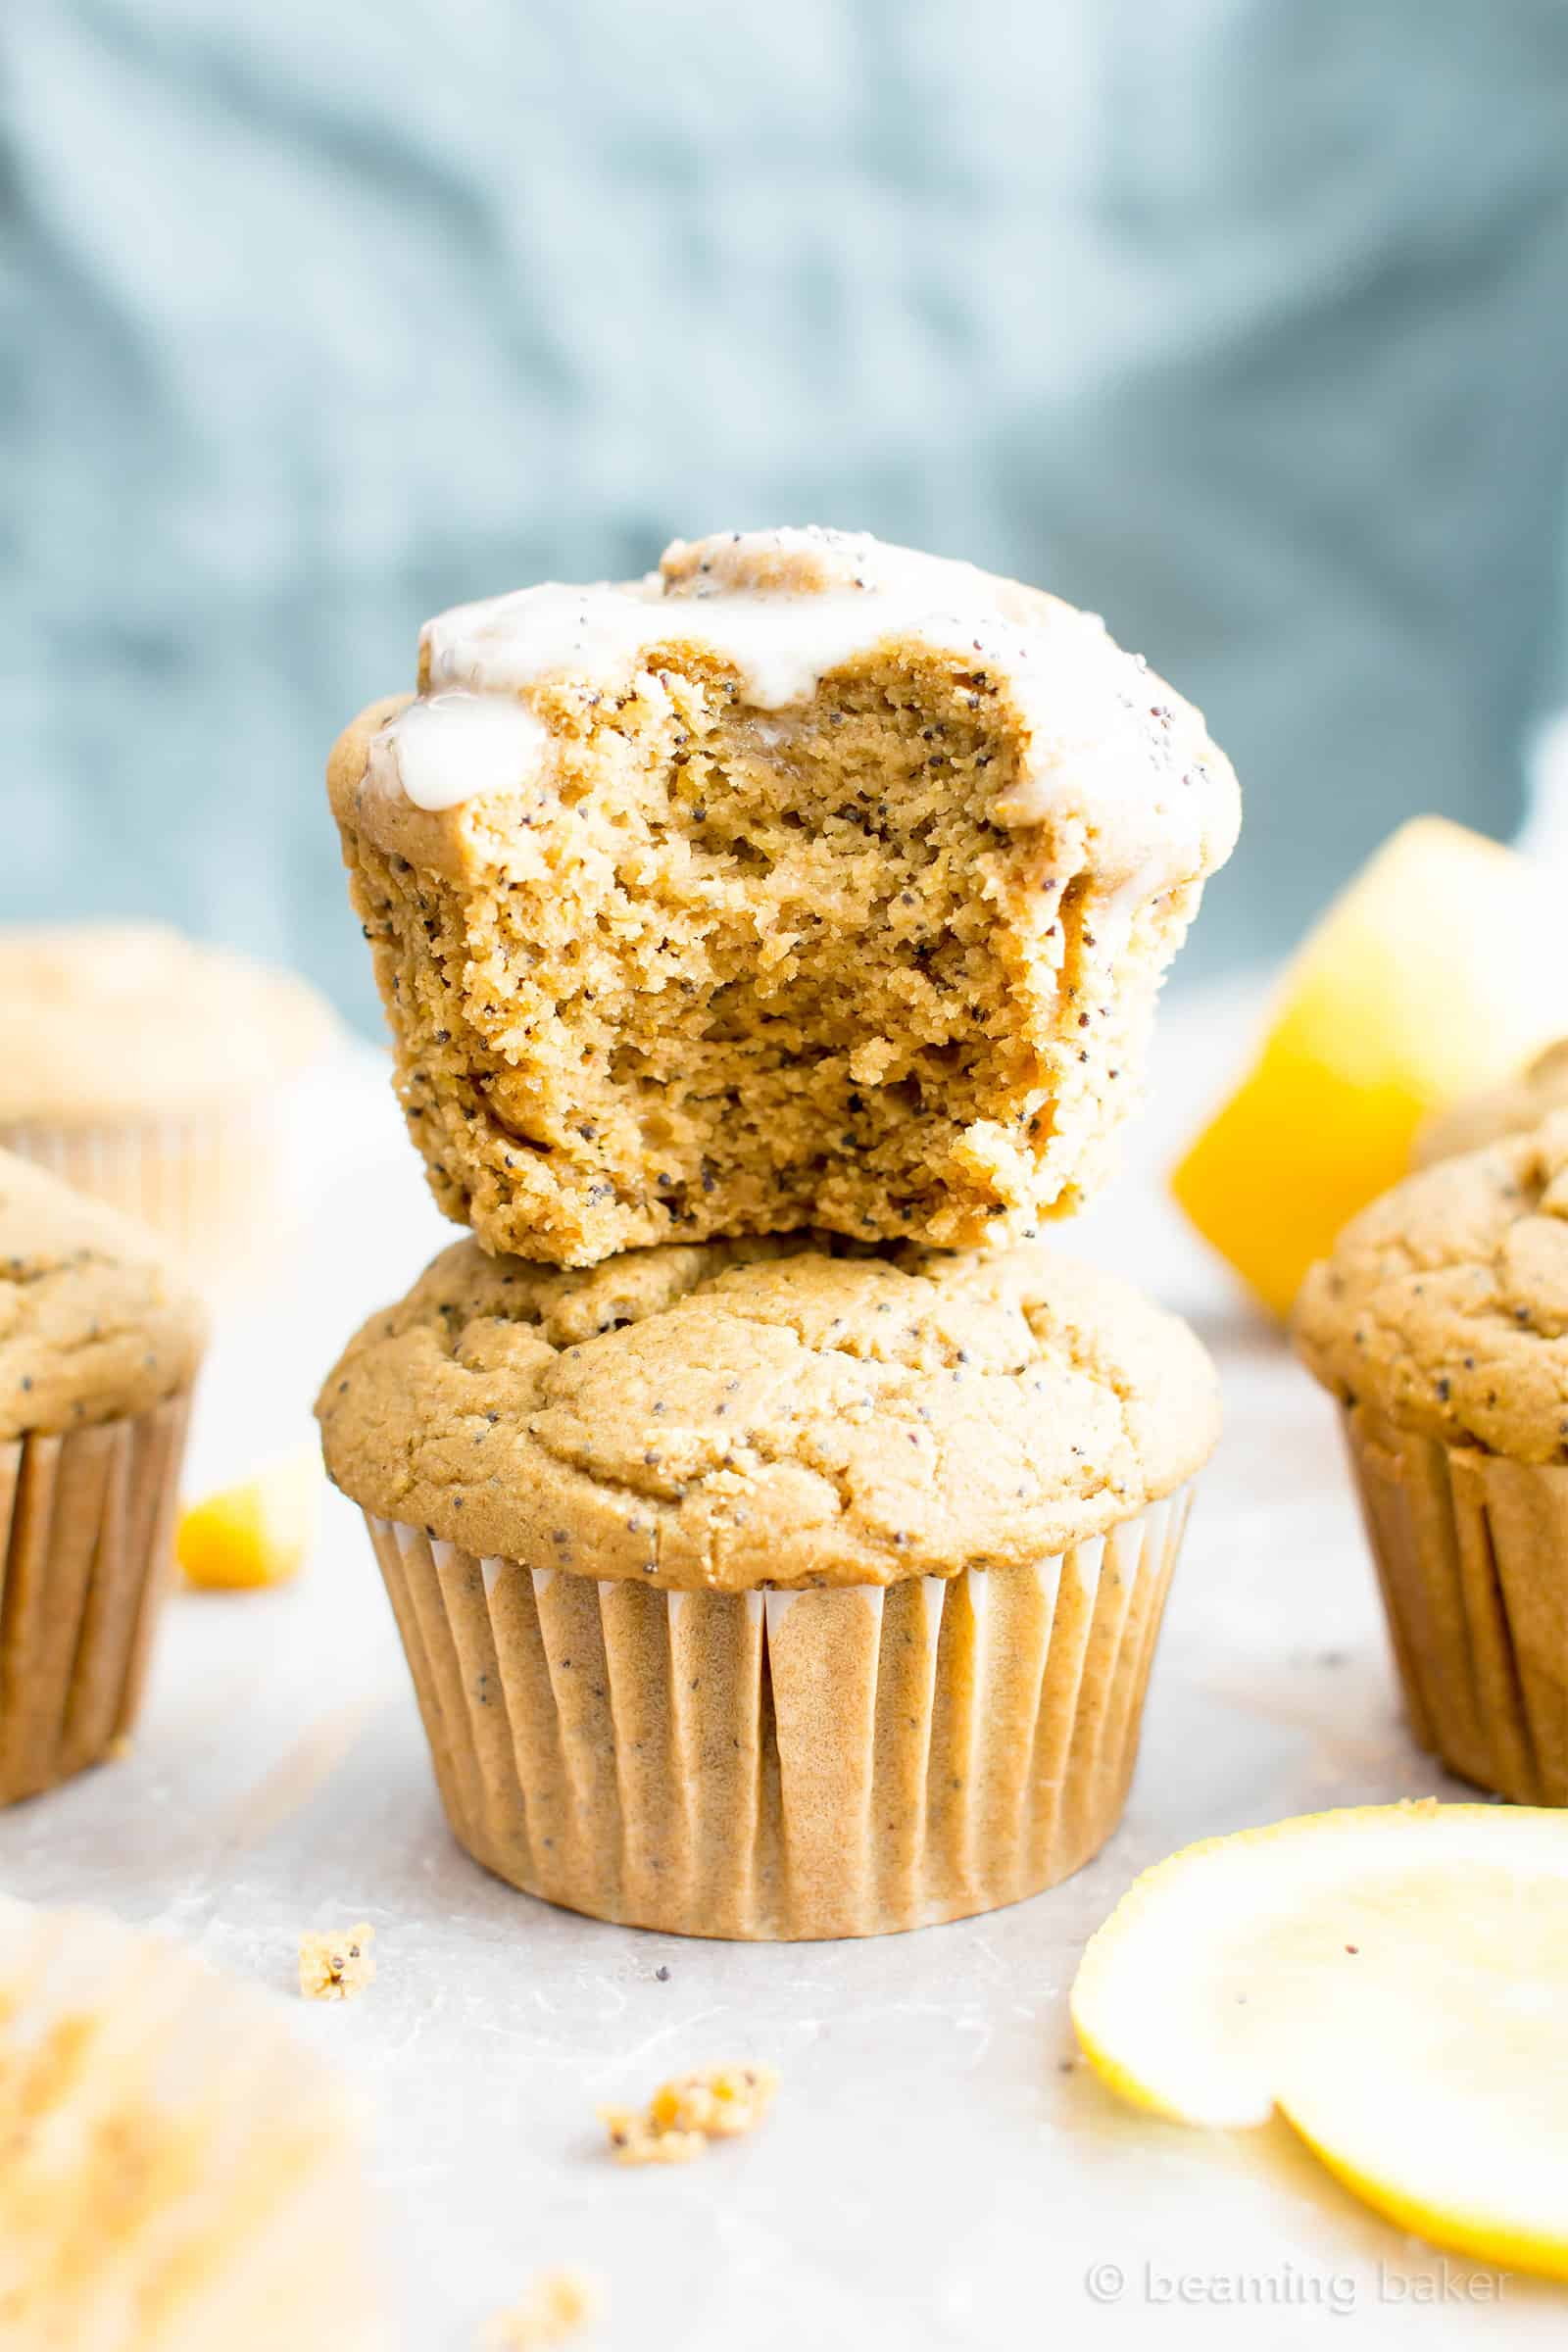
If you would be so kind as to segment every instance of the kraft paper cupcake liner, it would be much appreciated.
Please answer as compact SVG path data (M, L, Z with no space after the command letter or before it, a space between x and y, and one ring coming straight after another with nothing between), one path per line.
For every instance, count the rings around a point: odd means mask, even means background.
M276 1104L241 1104L139 1121L122 1120L95 1126L66 1126L38 1122L0 1123L0 1148L43 1166L66 1182L146 1225L172 1244L192 1270L210 1281L252 1273L288 1201L286 1123Z
M330 2070L293 2037L263 1994L214 1974L190 1950L95 1914L44 1911L0 1896L0 2337L20 2347L68 2346L78 2352L370 2352L383 2344L368 2273L359 2114Z
M147 1412L52 1436L31 1436L0 1446L0 1804L37 1793L102 1759L135 1722L154 1628L169 1579L176 1490L189 1407L187 1392Z
M1042 1890L1083 1865L1117 1826L1136 1756L1143 1700L1163 1603L1190 1507L1190 1486L1095 1542L1039 1563L869 1588L717 1594L664 1592L471 1555L416 1530L366 1515L409 1661L446 1812L457 1838L480 1863L532 1894L607 1920L686 1935L798 1940L895 1932L991 1909Z
M1416 1739L1461 1777L1519 1802L1568 1805L1568 1467L1523 1464L1399 1429L1364 1405L1342 1415L1411 1727Z

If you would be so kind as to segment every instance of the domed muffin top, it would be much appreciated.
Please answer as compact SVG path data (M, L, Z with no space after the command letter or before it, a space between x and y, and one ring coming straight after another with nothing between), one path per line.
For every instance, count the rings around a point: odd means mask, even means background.
M1346 1402L1369 1402L1397 1424L1455 1446L1472 1446L1530 1464L1568 1461L1568 1113L1556 1113L1535 1131L1425 1169L1384 1195L1347 1225L1329 1257L1310 1270L1297 1304L1294 1327L1298 1350L1318 1379Z
M808 705L827 675L890 656L953 663L1012 709L1026 753L995 802L995 821L1007 828L1077 818L1093 832L1102 881L1168 888L1213 871L1233 848L1241 814L1235 777L1195 710L1110 638L1100 616L968 564L885 544L868 535L804 525L673 541L657 570L636 581L576 586L551 582L454 609L431 619L421 635L418 700L376 708L367 743L344 741L334 761L333 798L340 816L368 813L362 778L381 803L442 812L550 771L553 737L571 732L599 704L668 664L695 660L733 673L743 705L763 713ZM382 821L385 844L419 858L419 833Z
M179 1280L150 1234L25 1161L0 1152L0 1444L30 1435L48 1435L147 1410L185 1386L196 1372L206 1334L205 1315L194 1294Z
M577 1273L488 1255L467 1240L441 1254L402 1302L365 1324L324 1385L318 1406L328 1469L340 1487L374 1515L423 1527L473 1554L672 1588L731 1591L769 1586L874 1584L1046 1557L1097 1537L1181 1485L1210 1453L1218 1432L1217 1387L1206 1355L1186 1327L1124 1285L1037 1246L956 1256L911 1249L839 1255L790 1240L659 1247Z
M1560 1039L1545 1048L1514 1077L1497 1086L1465 1097L1430 1117L1417 1134L1414 1156L1418 1166L1428 1166L1488 1145L1503 1137L1528 1132L1554 1111L1568 1108L1568 1039Z
M306 1065L334 1036L337 1024L327 1005L304 981L160 925L125 922L85 922L59 926L16 926L0 930L0 1121L72 1125L176 1114L227 1096L245 1095Z

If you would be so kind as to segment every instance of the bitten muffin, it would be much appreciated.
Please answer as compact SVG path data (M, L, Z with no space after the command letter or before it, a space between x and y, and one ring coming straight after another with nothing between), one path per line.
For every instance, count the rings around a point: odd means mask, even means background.
M1296 1313L1296 1342L1304 1362L1339 1400L1413 1732L1458 1775L1522 1802L1568 1803L1568 1113L1556 1113L1536 1130L1412 1175L1353 1220L1304 1283Z
M184 1947L90 1913L39 1910L0 1896L0 2337L10 2352L383 2352L387 2341L374 2290L357 2104L318 2058L292 2038L261 1992L222 1980Z
M1568 1038L1545 1047L1512 1081L1464 1098L1427 1120L1417 1135L1413 1155L1416 1166L1425 1167L1490 1144L1509 1135L1527 1133L1553 1112L1568 1109Z
M329 1474L364 1508L401 1631L451 1825L474 1857L529 1892L608 1919L702 1936L788 1938L870 1934L958 1917L1030 1894L1079 1867L1116 1825L1134 1761L1144 1688L1192 1482L1218 1433L1213 1370L1192 1334L1124 1286L1033 1245L1009 1252L830 1254L797 1241L668 1246L577 1273L488 1255L469 1239L438 1257L403 1302L366 1324L326 1382L318 1405Z
M0 929L0 1148L29 1158L158 1231L206 1275L232 1274L255 1256L275 1223L280 1202L287 1087L327 1055L341 1032L327 1005L305 982L160 926L127 922Z
M171 1271L154 1238L27 1163L0 1152L0 1549L5 1602L0 1614L0 1803L34 1793L104 1758L134 1720L171 1559L172 1529L190 1396L206 1333L197 1299Z
M439 1203L494 1250L579 1267L651 1243L805 1229L960 1247L1031 1234L1041 1217L1070 1214L1105 1173L1110 1137L1137 1097L1155 990L1240 821L1236 780L1196 710L1110 640L1098 617L977 569L830 531L791 528L673 544L657 574L634 584L537 588L442 614L422 634L418 697L374 704L339 739L329 764L329 794L397 1049L397 1085Z

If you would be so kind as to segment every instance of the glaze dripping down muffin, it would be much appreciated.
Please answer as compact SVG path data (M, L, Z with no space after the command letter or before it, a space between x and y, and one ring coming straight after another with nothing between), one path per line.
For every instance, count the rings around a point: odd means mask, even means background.
M575 1266L653 1243L803 1228L958 1247L1018 1237L1077 1207L1105 1172L1109 1142L1137 1094L1157 983L1237 831L1237 787L1197 713L1087 615L1046 594L862 537L809 529L738 534L670 547L658 573L633 584L534 588L440 615L423 632L418 695L372 705L334 747L329 791L396 1044L398 1088L439 1203L494 1250Z

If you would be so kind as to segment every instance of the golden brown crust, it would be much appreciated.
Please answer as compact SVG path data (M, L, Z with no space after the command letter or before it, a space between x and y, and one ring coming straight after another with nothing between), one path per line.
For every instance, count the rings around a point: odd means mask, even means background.
M1423 1170L1387 1193L1348 1225L1328 1259L1311 1268L1297 1305L1294 1327L1297 1349L1318 1379L1346 1403L1371 1403L1402 1429L1532 1464L1568 1460L1568 1113L1556 1113L1533 1132Z
M1552 1112L1568 1107L1568 1038L1544 1048L1516 1077L1447 1106L1424 1123L1417 1136L1413 1155L1415 1165L1423 1168L1486 1146L1507 1136L1529 1132Z
M0 1442L26 1435L47 1435L144 1411L187 1386L195 1373L205 1340L205 1316L193 1293L174 1275L151 1235L15 1155L0 1152Z
M472 1554L669 1588L737 1591L764 1586L872 1585L1049 1556L1099 1535L1185 1482L1212 1450L1219 1424L1213 1368L1188 1329L1121 1284L1038 1247L953 1256L908 1248L872 1255L831 1255L797 1241L675 1246L627 1255L586 1273L549 1271L461 1243L438 1257L404 1301L364 1326L323 1387L318 1407L329 1474L375 1516L426 1528Z

